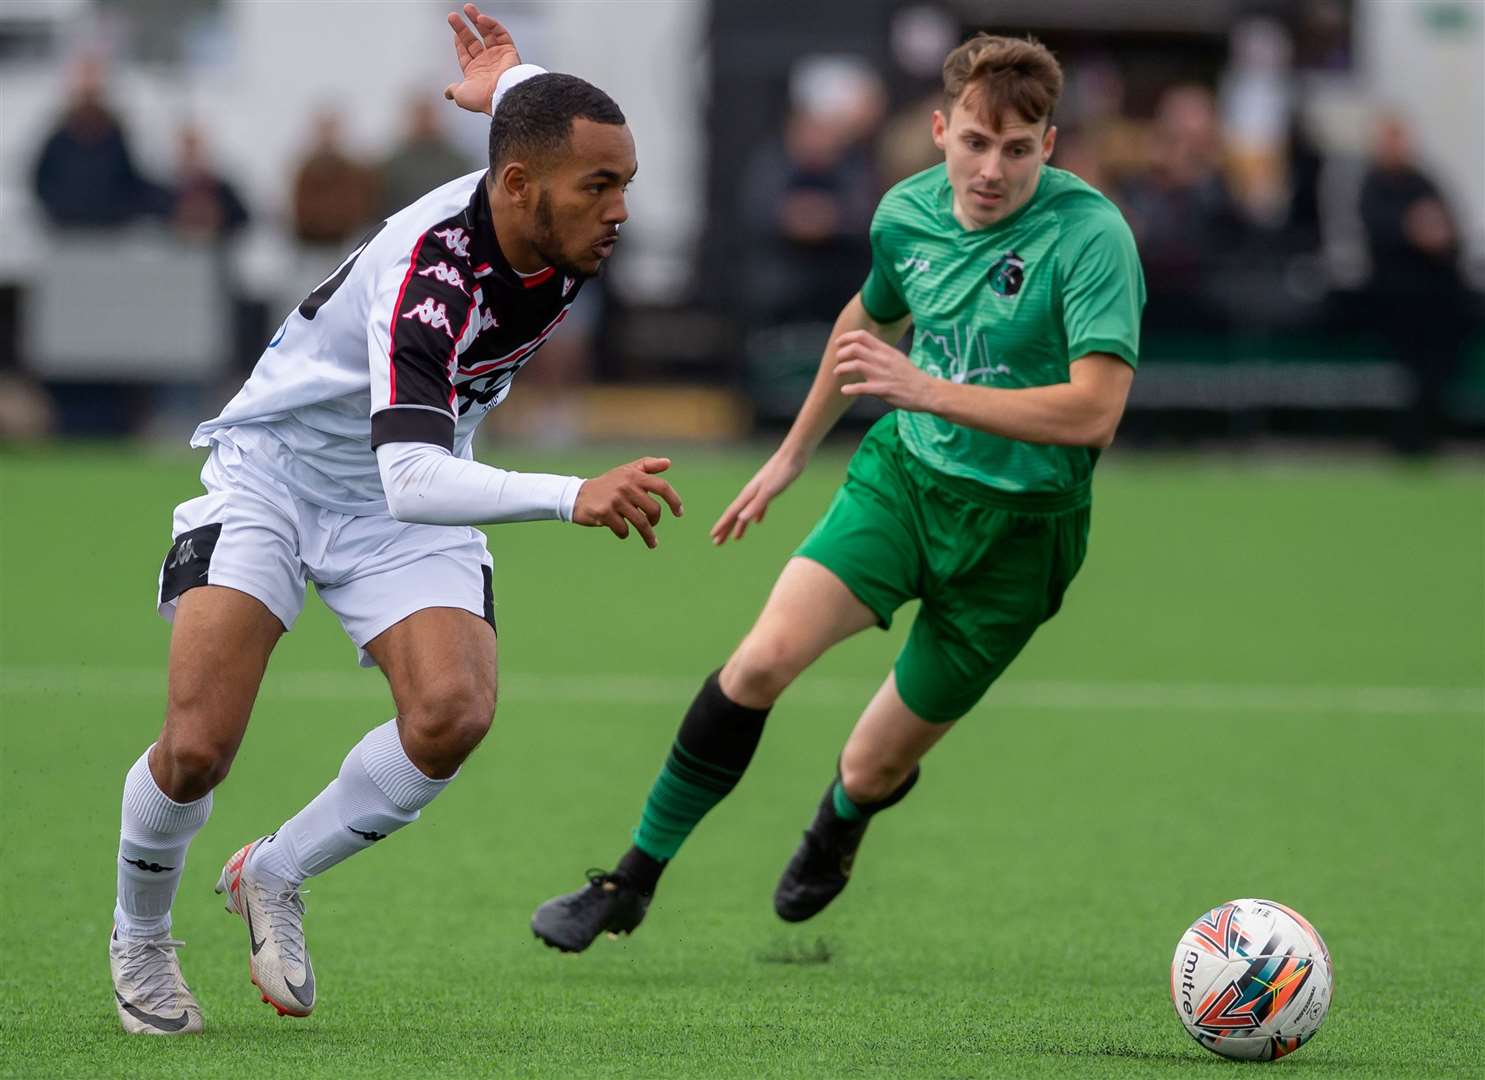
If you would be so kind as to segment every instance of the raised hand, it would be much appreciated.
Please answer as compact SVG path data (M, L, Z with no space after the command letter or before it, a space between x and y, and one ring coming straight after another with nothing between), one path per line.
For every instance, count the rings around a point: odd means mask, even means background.
M447 20L455 36L455 48L462 78L445 89L444 96L466 110L488 114L498 78L506 71L520 64L521 60L512 37L507 29L495 19L482 13L474 3L465 3L462 16L458 13L449 13Z
M778 451L765 463L731 503L710 530L713 545L721 545L729 538L740 540L751 522L762 522L770 502L796 479L803 469L804 461Z
M659 522L662 512L657 496L667 504L676 518L682 516L682 505L679 495L669 483L657 475L670 467L671 459L646 457L613 469L583 483L576 498L572 519L575 524L608 528L621 539L629 537L631 525L652 549L658 545L654 529Z

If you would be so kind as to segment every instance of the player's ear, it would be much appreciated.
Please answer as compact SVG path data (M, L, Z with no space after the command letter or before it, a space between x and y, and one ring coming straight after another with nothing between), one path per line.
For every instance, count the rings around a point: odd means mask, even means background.
M504 196L517 205L525 205L529 198L532 188L530 171L524 163L518 161L509 162L501 169L497 183Z
M946 138L947 118L942 110L934 110L932 117L932 136L935 146L941 150L946 148Z
M1044 164L1050 159L1055 145L1057 130L1055 126L1048 124L1043 140L1041 159Z

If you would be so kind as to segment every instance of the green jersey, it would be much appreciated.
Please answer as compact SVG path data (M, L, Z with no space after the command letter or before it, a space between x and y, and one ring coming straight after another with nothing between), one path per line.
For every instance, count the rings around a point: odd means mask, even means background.
M861 291L861 301L872 319L886 324L911 314L915 326L911 358L924 372L956 382L1005 388L1034 387L1068 382L1070 362L1093 352L1110 353L1136 367L1145 286L1133 238L1119 211L1109 200L1071 173L1044 165L1033 198L1002 222L968 231L952 215L952 192L944 165L939 165L900 182L882 198L871 228L873 267ZM1006 493L1087 492L1098 451L1092 448L1044 445L1009 439L956 424L930 413L899 411L898 432L909 451L933 470L974 480Z

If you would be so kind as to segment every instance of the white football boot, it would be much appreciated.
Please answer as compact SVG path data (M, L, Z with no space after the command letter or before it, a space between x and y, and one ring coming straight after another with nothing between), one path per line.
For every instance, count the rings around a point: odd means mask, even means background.
M175 950L184 943L165 936L154 938L124 938L114 929L109 942L110 965L118 1015L126 1033L141 1035L199 1034L203 1027L200 1007L183 978Z
M262 1001L273 1006L281 1016L308 1017L315 1005L315 981L303 931L304 904L299 891L273 876L255 874L248 862L252 851L267 838L260 838L237 851L226 863L214 890L226 896L226 911L242 916L249 933L251 951L249 961L251 979L261 993Z

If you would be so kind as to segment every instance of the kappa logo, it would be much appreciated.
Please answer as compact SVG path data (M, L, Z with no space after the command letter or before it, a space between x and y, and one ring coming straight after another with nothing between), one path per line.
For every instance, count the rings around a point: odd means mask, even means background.
M483 332L499 326L498 320L490 309L485 308L481 310L481 320L480 331Z
M418 319L434 329L442 329L452 340L454 336L445 305L441 303L436 303L431 296L402 315L404 319Z
M463 228L449 228L434 232L432 235L439 239L443 240L452 252L461 258L468 258L470 239Z
M467 294L467 289L461 274L458 270L441 261L419 272L417 276L424 277L431 276L442 282L452 285Z
M165 569L173 569L179 567L196 559L196 554L194 546L194 538L187 538L177 546L171 560L167 565Z
M162 865L152 861L147 861L143 859L131 859L120 856L121 860L126 863L135 866L141 870L153 873L160 873L173 871L175 867Z
M1013 251L1005 252L988 270L988 280L992 292L999 297L1006 299L1012 298L1018 294L1024 282L1025 261Z
M896 265L896 270L900 273L912 272L919 273L928 272L931 268L930 261L915 254L906 258Z
M562 296L565 297L569 294L575 283L575 281L572 277L564 276L564 281L562 291Z

